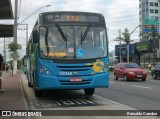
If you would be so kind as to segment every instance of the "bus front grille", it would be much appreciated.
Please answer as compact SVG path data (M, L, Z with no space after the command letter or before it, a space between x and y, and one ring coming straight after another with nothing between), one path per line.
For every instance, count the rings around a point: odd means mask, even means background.
M93 65L88 65L90 66L57 66L58 69L62 71L87 71L91 69L92 66L93 68Z

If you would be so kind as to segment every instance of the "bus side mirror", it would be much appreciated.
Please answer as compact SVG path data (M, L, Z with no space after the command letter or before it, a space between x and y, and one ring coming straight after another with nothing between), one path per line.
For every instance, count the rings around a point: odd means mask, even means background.
M38 31L36 29L33 33L33 43L38 43L39 35L38 36Z

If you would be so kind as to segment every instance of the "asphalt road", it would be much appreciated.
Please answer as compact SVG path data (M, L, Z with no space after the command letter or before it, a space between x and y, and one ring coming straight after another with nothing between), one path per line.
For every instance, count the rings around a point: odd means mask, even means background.
M160 79L154 80L150 75L148 76L146 81L144 81L138 80L125 82L123 79L115 80L114 81L113 73L110 73L110 87L107 89L96 89L96 93L95 94L100 96L114 101L128 106L138 110L160 110Z
M113 76L111 74L110 87L111 88L96 89L96 93L92 96L91 97L85 96L83 91L82 90L74 91L73 90L69 91L47 91L43 92L43 96L40 98L35 97L33 90L33 88L29 88L27 83L26 76L22 73L21 72L20 77L20 78L24 92L25 98L27 102L29 110L33 110L44 111L46 112L42 112L43 117L37 117L34 119L52 119L54 115L54 119L82 119L80 118L88 119L92 118L93 119L129 119L127 118L134 119L157 119L156 115L154 116L126 116L128 113L128 111L132 113L133 110L136 113L140 111L135 109L145 109L143 108L137 108L142 106L143 105L148 105L146 109L158 109L159 105L158 103L160 100L158 100L149 93L152 89L149 85L155 85L157 84L156 90L158 90L158 83L147 80L146 82L136 81L132 82L116 81L113 80ZM135 85L137 84L147 84L142 89L138 89L140 85ZM147 101L149 101L149 103L153 103L152 108L147 108L150 106ZM142 96L140 92L146 93L147 91L147 94L146 94ZM142 98L145 98L145 95L148 95L144 101L144 103ZM117 112L118 110L122 110L122 112ZM130 102L132 103L130 108ZM141 101L143 102L140 106ZM135 104L139 106L135 106L135 105ZM117 99L117 102L113 102L116 101ZM138 91L139 93L136 92Z

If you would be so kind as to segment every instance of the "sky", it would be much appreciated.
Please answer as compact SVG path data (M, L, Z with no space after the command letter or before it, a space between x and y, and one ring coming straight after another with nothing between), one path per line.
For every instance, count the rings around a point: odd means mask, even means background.
M118 32L120 28L122 32L123 32L125 28L128 28L131 33L138 25L139 23L139 0L18 0L18 23L19 23L29 16L31 16L22 23L27 24L28 24L28 38L30 35L33 27L38 17L39 13L51 11L76 11L93 12L100 13L104 15L105 17L106 25L108 30L109 46L109 51L110 51L114 50L115 46L116 45L120 43L117 41L113 41L119 36ZM24 29L22 30L18 30L17 33L18 36L17 41L20 45L21 44L22 48L19 52L20 57L24 57L26 50L26 33L25 26L19 25L18 24L18 29ZM137 42L139 38L138 36L139 34L139 29L138 29L131 35L131 39L136 41ZM0 42L0 53L4 54L3 53L3 40L1 37ZM6 21L0 20L0 24L1 23L13 24L14 22L15 21L11 20ZM13 41L13 38L6 38L6 46L9 42ZM14 15L14 12L15 0L11 0L13 12ZM9 60L9 55L7 51L7 60ZM52 5L49 7L44 7L46 5ZM40 9L39 10L42 6L44 8ZM38 10L37 12L34 11ZM30 14L35 13L32 15Z

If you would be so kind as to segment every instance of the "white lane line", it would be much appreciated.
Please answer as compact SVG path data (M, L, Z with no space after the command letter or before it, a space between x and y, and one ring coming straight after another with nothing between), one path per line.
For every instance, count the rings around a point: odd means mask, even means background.
M132 86L140 88L152 89L153 88L141 86L133 85Z
M104 97L94 94L96 96L107 101L109 101L113 103L127 107L131 109L132 110L138 110L134 108L128 106L114 101Z

